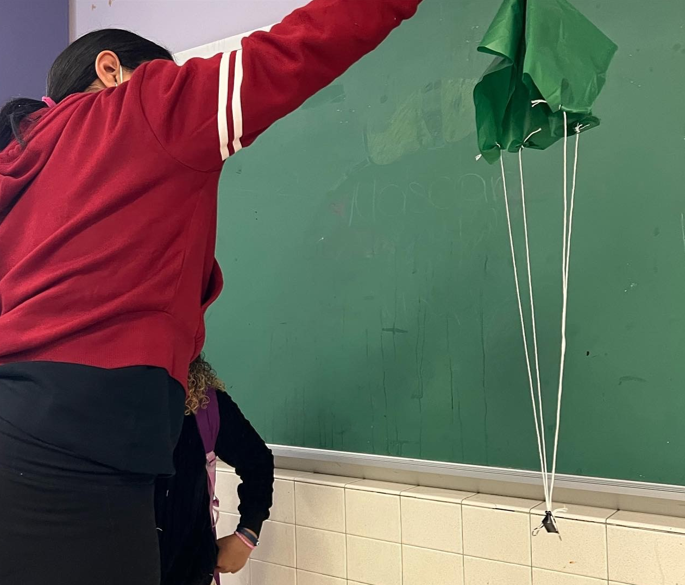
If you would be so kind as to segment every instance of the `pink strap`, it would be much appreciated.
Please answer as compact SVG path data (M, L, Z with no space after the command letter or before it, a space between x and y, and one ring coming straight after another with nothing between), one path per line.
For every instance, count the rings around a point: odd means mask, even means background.
M256 548L245 536L238 532L233 533L246 545L249 549L254 551Z
M212 451L206 454L206 467L208 479L208 487L210 499L210 515L212 522L212 527L216 536L216 528L220 517L219 508L220 502L216 495L217 467L217 458L214 452ZM217 571L214 576L214 581L215 585L221 585L221 580L219 572Z
M56 107L56 103L52 98L45 96L41 100L49 107L47 108L52 108Z
M210 516L212 519L212 526L215 530L219 519L219 501L216 495L217 467L217 458L214 452L212 451L206 454L206 467L208 478L208 487L210 498Z
M207 395L209 399L209 403L206 408L200 409L196 415L199 430L205 450L206 458L207 483L210 503L209 507L212 527L216 536L216 528L219 518L219 501L216 495L217 469L217 457L214 451L220 427L220 415L218 405L218 401L215 388L207 388ZM215 576L216 585L220 585L220 575L216 571Z

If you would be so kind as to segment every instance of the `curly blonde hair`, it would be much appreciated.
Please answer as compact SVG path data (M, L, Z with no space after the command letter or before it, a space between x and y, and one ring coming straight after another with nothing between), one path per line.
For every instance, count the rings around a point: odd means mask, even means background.
M212 367L204 358L204 355L200 355L190 366L188 378L188 393L186 401L186 415L196 414L201 409L206 408L209 402L207 395L207 389L211 387L221 391L225 391L225 384L221 381Z

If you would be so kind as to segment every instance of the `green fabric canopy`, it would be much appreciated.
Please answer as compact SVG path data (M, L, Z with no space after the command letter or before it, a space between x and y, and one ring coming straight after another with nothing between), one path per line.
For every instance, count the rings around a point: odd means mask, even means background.
M607 70L617 49L616 45L566 0L505 0L477 50L497 57L474 89L479 149L489 163L499 160L500 151L518 152L521 147L545 149L564 136L563 111L567 114L569 134L574 134L579 124L584 130L597 126L600 121L592 115L592 105L605 84ZM546 102L533 106L538 99Z

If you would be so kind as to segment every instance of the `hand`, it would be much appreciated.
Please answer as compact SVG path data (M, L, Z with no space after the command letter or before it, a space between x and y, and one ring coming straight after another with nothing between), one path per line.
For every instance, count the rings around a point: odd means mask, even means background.
M252 550L234 534L217 541L218 550L217 565L217 570L221 573L237 573L245 567L250 557Z

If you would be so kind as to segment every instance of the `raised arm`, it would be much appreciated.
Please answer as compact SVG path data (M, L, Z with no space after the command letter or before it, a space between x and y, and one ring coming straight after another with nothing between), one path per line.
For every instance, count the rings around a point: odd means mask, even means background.
M228 117L232 126L229 133L233 140L227 145L230 154L252 143L256 137L276 121L299 107L307 99L332 82L363 56L375 49L401 22L413 16L421 0L315 0L301 9L297 10L268 32L256 32L243 40L242 49L224 57L223 67L227 67L232 106L228 110Z
M269 32L257 32L243 39L241 49L206 60L193 59L181 67L163 61L147 65L141 79L141 99L146 117L156 135L168 152L190 166L202 171L220 167L222 161L250 144L274 122L296 109L307 99L332 82L358 60L378 46L400 23L414 15L421 0L315 0L287 17ZM187 143L193 141L192 149Z

